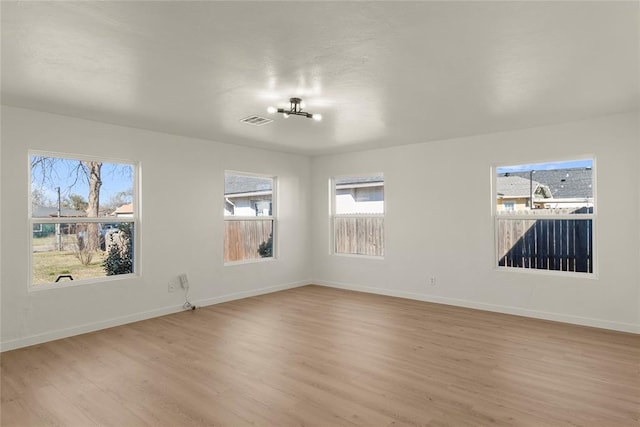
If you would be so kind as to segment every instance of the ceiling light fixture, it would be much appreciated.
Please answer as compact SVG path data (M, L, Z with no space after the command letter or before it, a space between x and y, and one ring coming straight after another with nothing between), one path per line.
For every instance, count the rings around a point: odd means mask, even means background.
M272 106L268 107L267 112L272 114L273 113L282 113L285 118L287 118L291 115L296 115L314 119L314 120L318 121L322 120L322 116L319 114L314 114L302 111L304 105L301 99L296 97L289 98L290 105L290 109L278 108Z

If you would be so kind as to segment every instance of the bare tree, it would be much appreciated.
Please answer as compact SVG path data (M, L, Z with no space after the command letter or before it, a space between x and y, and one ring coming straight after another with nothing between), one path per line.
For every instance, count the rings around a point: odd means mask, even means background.
M112 211L123 205L127 204L132 202L133 196L133 189L129 189L127 190L118 192L112 195L109 200L101 205L101 209L108 211Z
M88 206L88 202L86 201L84 197L78 194L69 194L68 198L63 202L63 206L79 211L86 211Z
M86 207L86 213L88 218L95 218L99 216L99 209L100 189L102 184L101 177L102 162L90 161L77 161L45 156L33 156L31 160L31 166L32 180L34 183L37 179L43 185L46 183L54 183L59 177L57 174L56 164L62 162L68 162L70 172L72 179L68 189L72 188L80 181L84 181L88 183L89 187L88 201ZM94 251L100 248L100 236L97 222L88 224L86 235L84 237L83 247L88 251Z
M102 163L93 161L82 161L81 163L88 177L89 183L89 188L88 203L86 212L88 217L99 217L99 198L102 182L100 178L101 174ZM88 252L94 251L100 249L100 235L97 223L89 223L87 227L87 238L85 244Z
M33 188L31 192L32 206L34 210L39 207L49 207L54 206L54 202L50 200L42 189L38 188Z

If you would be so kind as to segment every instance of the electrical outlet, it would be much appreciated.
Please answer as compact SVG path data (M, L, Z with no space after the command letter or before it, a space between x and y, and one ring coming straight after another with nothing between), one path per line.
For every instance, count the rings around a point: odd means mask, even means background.
M429 280L429 285L431 286L435 286L436 284L436 278L434 277L430 277Z
M168 284L168 292L176 292L178 287L177 284L172 281L171 280Z

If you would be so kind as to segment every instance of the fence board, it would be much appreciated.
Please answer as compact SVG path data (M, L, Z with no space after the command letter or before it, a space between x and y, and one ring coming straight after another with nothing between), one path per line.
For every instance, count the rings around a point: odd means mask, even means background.
M260 244L267 241L273 229L273 220L250 220L246 221L238 220L225 221L224 252L224 262L230 262L257 259L261 258L258 252Z
M498 242L499 266L580 272L593 272L592 245L592 219L534 219L512 218L498 218L497 224L498 232Z
M365 255L372 256L384 256L384 218L372 217L349 217L347 218L337 217L334 222L335 234L335 249L336 253Z

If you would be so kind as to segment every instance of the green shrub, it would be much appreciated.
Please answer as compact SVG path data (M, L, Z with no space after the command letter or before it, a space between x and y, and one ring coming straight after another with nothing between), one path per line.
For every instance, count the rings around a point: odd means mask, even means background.
M272 252L273 244L272 232L267 241L260 244L258 250L259 255L264 258L265 257L271 257L273 256Z
M132 232L132 228L130 223L121 223L118 227L119 233L108 233L106 245L108 249L108 253L103 263L104 268L107 276L133 273L133 255Z

